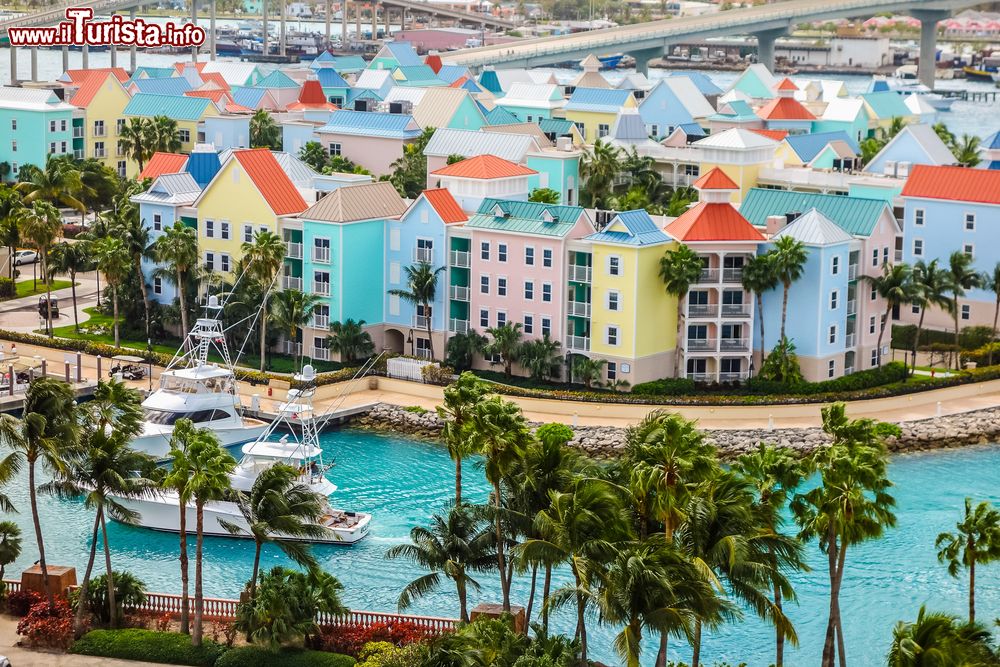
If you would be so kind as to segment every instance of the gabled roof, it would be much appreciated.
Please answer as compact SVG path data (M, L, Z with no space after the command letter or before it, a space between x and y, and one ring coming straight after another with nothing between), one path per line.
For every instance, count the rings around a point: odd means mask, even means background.
M306 110L325 110L332 111L337 109L337 106L327 101L325 94L318 79L311 79L304 82L300 91L297 101L287 105L287 110L291 111Z
M795 120L810 121L815 120L815 116L798 101L793 98L787 97L778 97L773 99L760 109L758 110L757 115L766 120Z
M912 169L902 191L902 196L919 198L1000 205L1000 172L992 170L950 166L915 165Z
M892 91L881 92L865 93L860 96L872 110L878 119L890 119L894 117L905 117L914 115L906 106L903 97L896 92Z
M645 91L651 89L652 85L648 78L641 72L634 72L636 73L626 74L618 84L614 86L615 88L633 90L641 90Z
M554 146L554 144L545 134L537 123L518 122L514 124L495 126L487 126L480 129L484 133L501 133L527 135L533 138L537 146L542 149Z
M816 209L815 207L797 217L789 224L784 227L773 236L772 240L784 237L790 237L808 245L819 246L825 246L846 243L854 238Z
M449 124L464 103L469 102L475 108L473 112L478 112L479 108L466 90L460 88L434 87L425 89L424 94L419 101L415 103L412 114L415 121L422 128L432 127L436 128L445 127Z
M672 241L671 237L658 228L645 210L640 209L630 211L618 212L604 229L587 236L586 240L596 242L635 246L655 245Z
M814 208L850 234L856 236L870 236L874 230L880 217L888 206L886 200L837 195L756 188L750 188L740 207L740 213L756 227L765 227L768 216L804 212Z
M506 109L500 106L496 106L492 110L484 111L484 116L488 125L493 126L516 124L522 122L516 116Z
M105 68L69 69L59 79L60 82L79 84L94 74L99 73L113 73L120 83L124 83L130 78L128 72L122 67L109 67Z
M441 69L443 65L440 55L435 53L433 54L429 54L424 57L424 63L428 66L437 74Z
M424 191L421 195L434 209L445 224L450 224L463 223L467 221L468 217L451 194L447 189L429 189Z
M489 154L514 162L520 163L528 152L540 150L537 143L532 136L521 134L511 134L495 132L486 132L445 128L439 128L434 133L424 150L424 155L444 157L457 154L467 157L478 155Z
M698 147L733 149L749 149L771 147L777 145L775 141L752 131L742 128L731 128L721 132L712 134L704 139L695 142Z
M256 83L256 87L268 89L298 89L301 85L286 74L280 70L275 70Z
M680 77L690 79L696 88L704 95L721 95L724 91L714 83L709 76L701 72L673 72L669 74L669 78Z
M129 79L130 82L143 79L154 78L167 78L174 77L176 73L175 67L157 67L139 66L131 75Z
M143 170L139 175L138 179L143 180L147 178L157 178L163 174L175 174L183 171L187 160L187 155L164 152L155 152L149 159L144 166Z
M981 148L985 150L995 150L1000 149L1000 130L990 135L982 141Z
M197 199L201 192L201 188L188 173L171 173L161 175L155 179L147 191L133 196L130 200L137 203L145 203L169 205L189 205Z
M856 155L861 151L852 137L843 131L827 132L786 136L785 141L789 146L804 163L811 162L826 146L835 141L843 141Z
M229 85L246 85L247 83L254 84L251 80L255 74L259 72L257 64L251 63L217 60L205 62L203 67L199 70L203 75L207 74L216 73L220 75Z
M691 78L684 76L670 76L659 81L670 90L693 118L706 118L714 113L715 109Z
M123 110L123 116L141 116L146 117L165 116L174 120L196 121L201 119L212 104L212 100L206 98L177 95L159 95L147 93L136 93Z
M739 186L723 171L718 167L713 167L710 171L701 176L693 185L694 188L700 190L738 190Z
M354 55L335 55L329 65L339 73L344 73L359 72L363 70L367 67L367 63L363 57Z
M315 70L316 77L323 88L350 88L349 83L334 69L329 67L325 67Z
M449 84L452 84L460 79L470 77L470 73L468 68L464 66L454 65L442 65L436 72L437 77Z
M614 89L580 88L576 88L566 104L564 108L568 111L599 112L615 114L632 96L631 91Z
M864 100L860 98L850 98L838 97L829 101L820 119L827 121L844 122L854 122L857 118L864 108Z
M573 122L566 119L553 118L551 119L541 119L537 122L540 128L544 133L551 133L558 136L571 134L575 126Z
M341 109L331 113L326 125L317 129L316 133L327 133L405 139L415 138L420 135L421 130L412 115L375 112L363 112Z
M445 83L440 79L429 66L422 64L414 65L401 65L393 70L392 75L396 81L404 81L411 85L424 84L432 85Z
M435 175L440 176L475 179L500 179L531 176L539 172L510 161L487 154L468 158L443 167L432 172Z
M904 127L871 159L864 170L868 172L868 166L873 166L879 163L880 156L891 156L896 149L897 145L901 145L909 138L916 142L924 152L930 164L939 165L953 165L957 163L953 153L934 130L932 126L925 124L912 124Z
M581 207L544 204L542 203L486 198L482 202L476 214L472 216L466 226L472 228L513 232L552 237L565 237L573 228L585 210Z
M373 182L339 187L299 214L297 218L303 220L338 223L391 218L397 218L405 212L407 206L392 184L387 181Z
M750 131L777 142L782 141L789 136L789 132L786 130L776 130L760 128L751 128Z
M764 237L729 203L717 203L701 202L687 210L672 222L666 226L665 231L678 240L687 242L763 241Z
M422 65L423 61L413 48L410 42L402 41L391 41L384 44L383 49L388 50L393 58L401 65L407 66L414 65ZM375 57L387 57L382 55L381 52Z
M390 71L382 69L383 70L364 70L358 77L354 84L353 88L364 88L381 91L383 93L395 84Z
M611 129L610 139L617 142L633 144L638 143L642 143L651 141L642 117L639 113L638 109L632 108L623 108L619 112Z
M250 109L257 109L265 96L269 95L268 91L262 88L250 87L245 87L241 88L237 88L232 91L232 95L234 102Z
M785 76L778 84L775 89L778 91L790 91L794 92L798 91L798 87L792 80Z
M761 118L757 115L746 101L742 100L731 100L720 105L719 110L716 114L709 116L709 120L733 122L746 122L759 121Z
M288 215L302 212L307 206L298 190L281 168L270 151L266 148L234 150L232 156L244 169L275 215Z
M128 84L130 86L135 86L137 92L170 95L181 95L192 89L191 83L186 79L182 77L169 77L167 78L152 78L138 79L133 81Z
M53 111L57 110L72 111L75 107L60 100L54 91L47 89L38 89L2 86L0 90L0 108L18 110Z
M553 84L540 84L514 83L505 96L497 100L498 105L530 108L549 109L561 107L565 104L560 87Z
M298 158L289 153L281 151L271 151L272 155L286 176L299 188L313 188L314 177L319 174ZM236 149L228 148L219 153L219 159L224 164Z
M120 80L114 73L106 69L95 71L92 75L82 78L78 90L69 102L74 106L82 108L86 108L105 85L112 87L117 86L127 95Z

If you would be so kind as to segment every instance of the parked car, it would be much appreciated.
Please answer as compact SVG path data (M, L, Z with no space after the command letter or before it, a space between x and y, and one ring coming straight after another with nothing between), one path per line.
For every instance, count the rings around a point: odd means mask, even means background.
M38 261L38 255L36 251L32 250L20 250L15 253L15 257L14 262L16 267L25 264L32 264Z
M38 310L39 316L44 318L47 317L48 304L47 306L46 296L39 297L38 306ZM58 298L54 296L51 299L51 316L54 318L59 318L59 313Z

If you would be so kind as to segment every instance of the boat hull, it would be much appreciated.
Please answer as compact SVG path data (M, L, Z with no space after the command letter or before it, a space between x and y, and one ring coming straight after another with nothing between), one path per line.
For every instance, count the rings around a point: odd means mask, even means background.
M263 434L267 428L267 424L258 424L227 427L209 426L210 430L218 437L222 446L228 448L244 444L255 440ZM169 456L171 430L160 433L155 433L140 435L129 444L132 449L143 452L159 460L166 460Z
M979 81L992 81L992 72L972 67L964 67L963 70L967 79Z

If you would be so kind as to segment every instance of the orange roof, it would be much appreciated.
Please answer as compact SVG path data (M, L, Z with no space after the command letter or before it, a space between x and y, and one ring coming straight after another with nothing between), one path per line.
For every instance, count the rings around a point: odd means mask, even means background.
M797 91L798 89L795 83L786 77L778 84L776 90L781 91Z
M205 66L206 62L193 63L189 61L182 61L174 63L174 67L178 73L182 73L186 65L187 66L194 66L199 73L201 73Z
M700 177L693 185L694 189L705 190L736 190L740 188L727 174L718 167L714 167L708 172Z
M431 206L432 206L441 218L444 223L448 224L461 223L466 222L468 218L452 195L449 190L441 188L425 190L423 195Z
M763 107L757 111L757 115L766 120L815 120L815 116L798 101L789 97L778 97L773 99Z
M788 131L784 130L753 129L752 129L750 131L765 137L779 142L785 139L789 135Z
M269 150L265 148L234 150L233 156L245 170L274 213L279 216L299 213L306 209L307 205L298 191Z
M200 72L200 76L204 82L211 82L216 84L221 89L227 91L232 89L219 72Z
M287 109L291 111L311 109L336 111L338 107L327 100L325 94L319 81L314 79L310 79L305 81L299 93L298 101L287 105Z
M187 155L164 152L155 152L145 165L139 176L139 181L148 178L154 179L163 174L171 174L183 171L188 158Z
M460 88L468 81L468 77L462 76L450 84L449 83L449 87L454 88Z
M443 65L440 55L432 54L425 57L425 64L433 70L435 74L439 73Z
M253 110L249 108L234 102L230 102L225 105L225 111L228 113L240 114L245 113L253 113Z
M208 89L206 90L188 90L183 93L185 96L211 99L213 102L217 103L224 98L227 102L232 102L232 98L227 91L220 89Z
M903 197L913 197L982 203L996 205L1000 205L1000 171L952 166L915 165L910 172L902 191Z
M488 154L484 154L459 161L432 172L434 175L481 179L507 178L532 175L538 173L534 170L507 160Z
M66 75L69 76L71 82L75 84L80 84L94 73L103 72L113 72L118 80L123 83L129 79L129 75L124 68L118 67L112 68L71 69L66 71Z
M675 238L684 242L765 241L764 237L729 203L714 203L700 202L665 227L665 231Z
M108 69L95 71L92 75L84 78L81 82L77 91L69 102L73 105L79 107L87 107L109 78L114 78L116 85L122 86L117 78L117 74Z

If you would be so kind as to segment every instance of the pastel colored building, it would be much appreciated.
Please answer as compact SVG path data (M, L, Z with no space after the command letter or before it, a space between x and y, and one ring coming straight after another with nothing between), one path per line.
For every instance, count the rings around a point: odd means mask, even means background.
M930 125L922 124L913 124L905 127L890 140L865 166L863 172L906 178L915 165L942 166L954 165L958 163L952 152Z
M775 91L778 81L765 65L758 63L750 65L741 73L730 87L728 91L736 91L752 99L769 100L775 96Z
M747 102L743 100L731 100L720 105L718 112L708 117L708 125L713 134L732 128L741 127L750 130L765 128L765 121L756 114Z
M327 124L315 130L316 136L331 156L339 155L367 169L377 176L393 172L392 163L402 157L404 146L416 140L421 133L421 129L412 116L401 114L339 110L330 114Z
M566 101L563 96L561 87L553 84L533 84L517 83L512 86L505 96L496 101L496 105L508 111L521 121L533 122L543 119L549 119L553 117L553 113L566 105Z
M825 109L813 124L813 132L844 131L859 143L870 136L870 116L864 101L859 98L842 98L838 97L828 102Z
M733 128L697 141L692 146L698 148L701 156L700 173L706 174L717 166L739 187L732 195L734 201L741 201L749 189L756 186L761 168L773 164L778 142L758 133L741 128Z
M777 96L757 110L757 115L764 121L766 129L773 130L784 130L792 134L802 134L810 131L816 118L802 103L795 99L795 94L799 89L790 79L785 78L776 87Z
M117 154L118 134L125 122L124 110L131 100L122 83L128 79L127 73L113 69L91 70L74 78L67 93L70 104L84 110L84 121L79 131L82 136L78 139L74 129L74 154L82 153L83 157L97 159L123 176L135 175L138 165Z
M905 123L917 122L918 118L906 105L903 97L895 91L877 92L865 93L860 96L864 102L869 118L869 126L872 133L884 137L891 126L894 118L900 118Z
M9 87L0 87L0 161L10 165L9 179L16 180L21 167L28 164L44 169L49 156L73 155L74 117L77 108L64 102L52 90Z
M177 122L178 138L181 144L180 151L190 152L196 143L203 143L205 139L204 121L209 117L216 116L221 113L209 98L136 93L122 111L123 118L144 118L151 119L162 115Z
M609 135L617 115L623 107L634 108L638 106L630 90L590 88L576 88L563 108L565 118L575 123L586 141L591 144Z
M489 198L509 200L527 201L529 194L529 179L538 172L510 161L490 155L481 155L452 163L433 172L429 175L437 179L437 186L450 192L462 210L470 212L478 211L484 199Z
M792 135L787 136L778 147L776 159L787 167L804 167L837 171L851 171L857 161L860 148L849 135L842 131Z
M682 101L665 79L661 79L644 97L638 107L649 136L658 139L668 136L679 126L696 122L694 118Z

